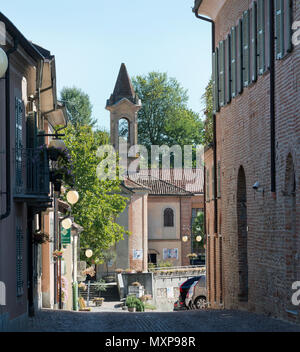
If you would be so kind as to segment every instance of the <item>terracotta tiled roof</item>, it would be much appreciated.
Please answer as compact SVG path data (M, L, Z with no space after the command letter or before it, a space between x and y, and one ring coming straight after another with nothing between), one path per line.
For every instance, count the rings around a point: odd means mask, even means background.
M180 169L173 169L169 170L163 169L155 169L153 170L142 170L138 173L130 176L130 180L137 182L150 189L149 195L182 195L203 194L203 170L199 169L188 169L184 170Z

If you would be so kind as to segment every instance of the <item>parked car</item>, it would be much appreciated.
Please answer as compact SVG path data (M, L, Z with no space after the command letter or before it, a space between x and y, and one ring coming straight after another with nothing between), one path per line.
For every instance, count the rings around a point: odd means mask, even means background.
M204 275L200 277L200 278L196 284L193 284L190 289L187 295L185 302L186 306L190 309L203 309L207 308L207 299L206 280L206 276Z
M174 304L174 310L186 310L187 308L185 304L185 298L188 291L193 283L198 281L199 280L201 276L195 276L197 277L193 277L185 281L181 284L179 288L180 292L179 299Z

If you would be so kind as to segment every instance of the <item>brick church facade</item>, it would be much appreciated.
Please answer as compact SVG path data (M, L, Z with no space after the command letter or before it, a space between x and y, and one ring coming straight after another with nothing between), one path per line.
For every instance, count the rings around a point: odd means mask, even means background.
M292 304L292 283L300 280L300 162L300 140L299 99L300 46L292 45L292 22L300 20L300 7L298 1L282 0L277 1L261 0L256 1L240 0L196 0L194 10L196 16L210 19L215 40L213 44L213 82L215 141L205 154L206 164L206 229L208 238L207 247L207 277L210 305L215 308L243 309L300 322L300 307Z

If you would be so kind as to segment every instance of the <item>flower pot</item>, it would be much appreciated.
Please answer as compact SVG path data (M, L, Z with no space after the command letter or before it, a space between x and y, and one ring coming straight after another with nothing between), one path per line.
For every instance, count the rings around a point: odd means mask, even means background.
M48 149L48 151L49 159L53 161L57 161L60 154L61 153L57 150L50 148L52 149Z
M95 305L95 306L99 307L102 306L103 300L96 300L94 301Z
M128 307L128 311L131 312L136 312L136 307Z
M106 283L112 283L116 281L115 278L116 277L110 276L104 276L103 279L104 279Z

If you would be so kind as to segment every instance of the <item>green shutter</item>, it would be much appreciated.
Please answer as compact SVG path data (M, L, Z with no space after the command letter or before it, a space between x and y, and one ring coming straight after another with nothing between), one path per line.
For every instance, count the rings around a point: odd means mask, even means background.
M21 296L23 293L23 287L24 283L23 276L23 246L24 238L22 229L19 225L16 228L16 288L17 296Z
M258 66L258 72L261 76L265 71L266 67L265 62L265 0L258 0L258 6L257 27L257 44Z
M288 53L292 51L292 32L293 14L293 5L292 0L287 0L286 3L286 27L286 43L285 48L286 46L286 52Z
M250 83L250 27L249 14L249 10L248 10L244 12L243 19L243 71L243 84L246 88Z
M252 19L251 24L252 22L251 39L251 45L252 69L251 79L254 83L257 79L257 5L256 0L253 4L252 11Z
M224 106L226 104L225 101L225 54L224 41L221 41L219 44L219 89L219 104L220 106Z
M238 93L241 94L243 90L243 43L242 36L243 32L242 23L243 23L241 19L240 19L238 24L237 31L237 47L238 52L237 69L237 85Z
M237 65L236 46L236 27L233 27L231 30L231 46L230 44L231 50L231 95L233 99L237 94Z
M212 70L213 96L213 112L214 114L219 111L219 86L218 81L219 83L218 74L218 50L216 47L216 51L213 53L212 58Z
M226 102L228 105L231 101L231 45L230 47L231 42L231 38L230 34L229 34L225 41L226 45Z
M279 59L283 58L284 54L284 0L275 0L276 2L276 18L275 22L276 30L276 57L279 61Z

